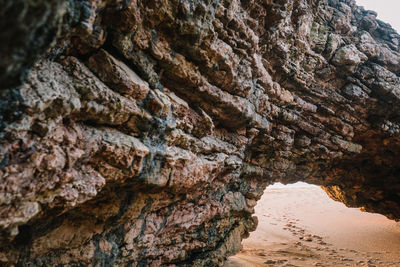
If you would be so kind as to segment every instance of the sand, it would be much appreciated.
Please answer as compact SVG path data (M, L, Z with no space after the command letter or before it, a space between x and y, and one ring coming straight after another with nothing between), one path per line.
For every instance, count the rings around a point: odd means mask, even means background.
M267 188L262 198L256 206L256 215L260 221L257 230L251 233L250 237L242 242L243 248L241 252L234 256L230 257L224 267L278 266L396 266L400 266L400 224L388 219L382 215L363 212L357 209L347 207L341 203L331 200L322 189L316 186L306 187L278 188Z

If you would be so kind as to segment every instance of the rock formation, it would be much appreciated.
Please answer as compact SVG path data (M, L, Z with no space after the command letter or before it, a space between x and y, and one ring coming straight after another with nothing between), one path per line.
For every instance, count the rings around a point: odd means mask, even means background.
M0 74L1 94L0 109L0 262L4 266L216 266L240 249L240 242L257 224L253 209L266 186L276 181L286 182L304 181L323 186L330 196L347 204L400 219L400 45L400 35L387 24L376 19L376 13L357 6L354 0L146 0L64 0L50 1L17 0L4 3L1 11Z

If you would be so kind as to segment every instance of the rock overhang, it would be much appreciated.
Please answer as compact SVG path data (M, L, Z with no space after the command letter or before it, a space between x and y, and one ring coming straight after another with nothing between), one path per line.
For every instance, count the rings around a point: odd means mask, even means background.
M34 54L51 47L30 70L25 82L17 88L2 90L0 220L2 261L7 264L55 265L59 264L102 265L221 265L227 255L240 250L240 240L256 227L257 221L251 214L266 185L276 182L305 181L323 186L330 196L349 205L384 214L390 218L399 219L399 136L398 91L400 87L400 36L386 24L376 20L374 14L359 7L352 0L300 1L87 1L83 4L70 0L65 2L63 20L59 20L59 2L48 5L48 26L32 23L31 28L61 29L45 42L41 38ZM34 60L15 56L13 66L27 65ZM26 20L20 16L18 26L13 34L18 35ZM28 51L25 43L9 52ZM31 2L25 1L26 10L32 10ZM38 15L27 12L27 19Z

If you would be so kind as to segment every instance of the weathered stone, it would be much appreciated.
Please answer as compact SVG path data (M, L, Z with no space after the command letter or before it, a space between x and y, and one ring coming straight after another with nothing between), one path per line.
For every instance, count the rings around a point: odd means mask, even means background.
M43 53L49 48L51 44L60 34L62 19L65 13L65 6L66 0L57 0L50 2L44 0L34 1L17 0L12 2L3 2L2 10L0 13L0 41L1 39L0 51L2 58L0 64L0 89L11 88L19 85L26 76L26 69L32 66L35 61L37 61L39 55Z
M116 91L134 99L138 101L142 101L146 96L149 90L148 82L145 82L134 72L126 65L122 62L116 59L103 49L101 49L98 53L89 58L89 66L92 71L105 83L112 89Z
M345 46L338 49L333 58L332 61L335 65L340 66L344 66L346 65L351 66L355 66L367 60L368 58L362 53L352 44L351 45Z
M342 89L344 94L353 100L357 101L358 100L362 100L367 98L368 96L362 89L362 88L358 86L353 84L349 84Z
M221 266L226 257L240 250L240 242L257 224L253 209L266 186L276 181L285 183L303 181L323 186L330 196L347 204L400 220L400 119L398 106L400 102L400 35L386 24L376 19L376 14L358 7L353 0L212 1L128 1L112 0L64 1L18 1L8 2L0 13L1 37L11 37L0 44L1 63L0 126L0 265L11 266L129 266ZM41 56L25 76L27 82L17 85L24 72Z

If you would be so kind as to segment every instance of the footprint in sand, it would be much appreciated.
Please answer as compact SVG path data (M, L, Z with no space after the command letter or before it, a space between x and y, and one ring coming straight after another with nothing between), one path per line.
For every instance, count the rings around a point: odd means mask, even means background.
M344 258L340 260L347 262L345 261L355 261L352 259L348 258Z

